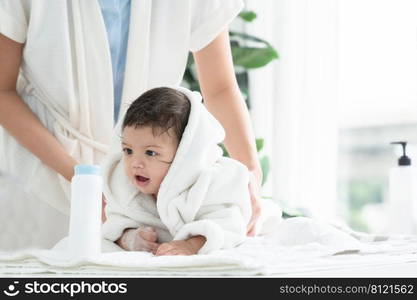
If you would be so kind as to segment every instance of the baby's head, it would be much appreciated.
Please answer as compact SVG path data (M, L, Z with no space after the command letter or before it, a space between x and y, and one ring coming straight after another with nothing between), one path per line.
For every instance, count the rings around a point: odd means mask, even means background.
M131 104L125 115L122 126L122 139L123 157L126 174L133 183L142 193L152 195L156 198L160 185L168 171L171 164L174 158L183 133L188 121L191 105L187 97L182 93L174 89L165 87L160 87L149 90L143 94Z

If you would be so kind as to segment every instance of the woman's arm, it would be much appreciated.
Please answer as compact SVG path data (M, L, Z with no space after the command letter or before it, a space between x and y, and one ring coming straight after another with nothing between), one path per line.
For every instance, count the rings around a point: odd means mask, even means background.
M76 162L71 156L67 154L62 146L57 140L43 125L36 116L22 100L16 91L16 83L22 58L23 44L18 43L0 34L0 125L6 129L17 141L47 165L67 179L71 180Z
M251 179L249 187L251 195L252 209L252 217L248 227L248 235L254 235L256 221L260 214L260 207L257 200L259 197L262 179L262 172L257 155L255 140L248 111L239 89L234 71L228 32L226 28L219 36L203 49L193 53L196 64L199 81L205 104L208 109L219 121L225 129L226 135L224 144L232 158L238 160L247 166L251 174Z

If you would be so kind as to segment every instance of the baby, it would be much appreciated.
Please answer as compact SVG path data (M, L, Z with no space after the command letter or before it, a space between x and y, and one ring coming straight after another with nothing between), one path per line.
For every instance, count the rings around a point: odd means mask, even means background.
M107 199L106 212L107 219L103 226L103 236L128 251L147 251L157 255L188 255L208 253L215 250L234 247L244 241L246 234L246 227L251 215L250 195L248 190L249 176L247 168L238 161L222 156L222 149L217 145L223 141L225 133L218 121L206 110L199 93L180 88L159 87L149 90L132 103L126 113L122 124L121 151L109 156L104 165L104 193Z

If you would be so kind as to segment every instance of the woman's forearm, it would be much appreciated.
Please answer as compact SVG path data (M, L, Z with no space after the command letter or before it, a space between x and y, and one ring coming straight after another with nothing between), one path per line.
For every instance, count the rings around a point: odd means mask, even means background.
M205 104L208 109L224 127L226 134L224 144L231 157L241 162L247 166L250 171L261 172L259 161L257 155L255 139L250 120L249 114L238 88L232 86L232 87L225 89L216 95L205 95Z
M44 163L70 181L73 174L73 166L77 163L74 158L67 154L62 146L58 141L43 125L36 116L22 100L15 90L8 91L0 91L0 125L10 133L20 144L37 157Z
M255 139L251 125L249 113L241 94L235 76L228 31L226 27L211 43L201 50L194 53L199 81L205 104L208 109L224 127L226 133L226 137L224 143L231 157L243 163L260 179L262 174L257 155Z

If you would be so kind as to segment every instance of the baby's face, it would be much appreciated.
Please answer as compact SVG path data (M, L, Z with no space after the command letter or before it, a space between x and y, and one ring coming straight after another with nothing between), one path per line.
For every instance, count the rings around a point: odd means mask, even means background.
M161 183L166 175L173 160L178 146L178 141L171 129L161 134L154 135L150 126L138 127L140 128L128 127L124 127L123 132L122 143L125 172L135 186L143 193L153 195L156 199Z

